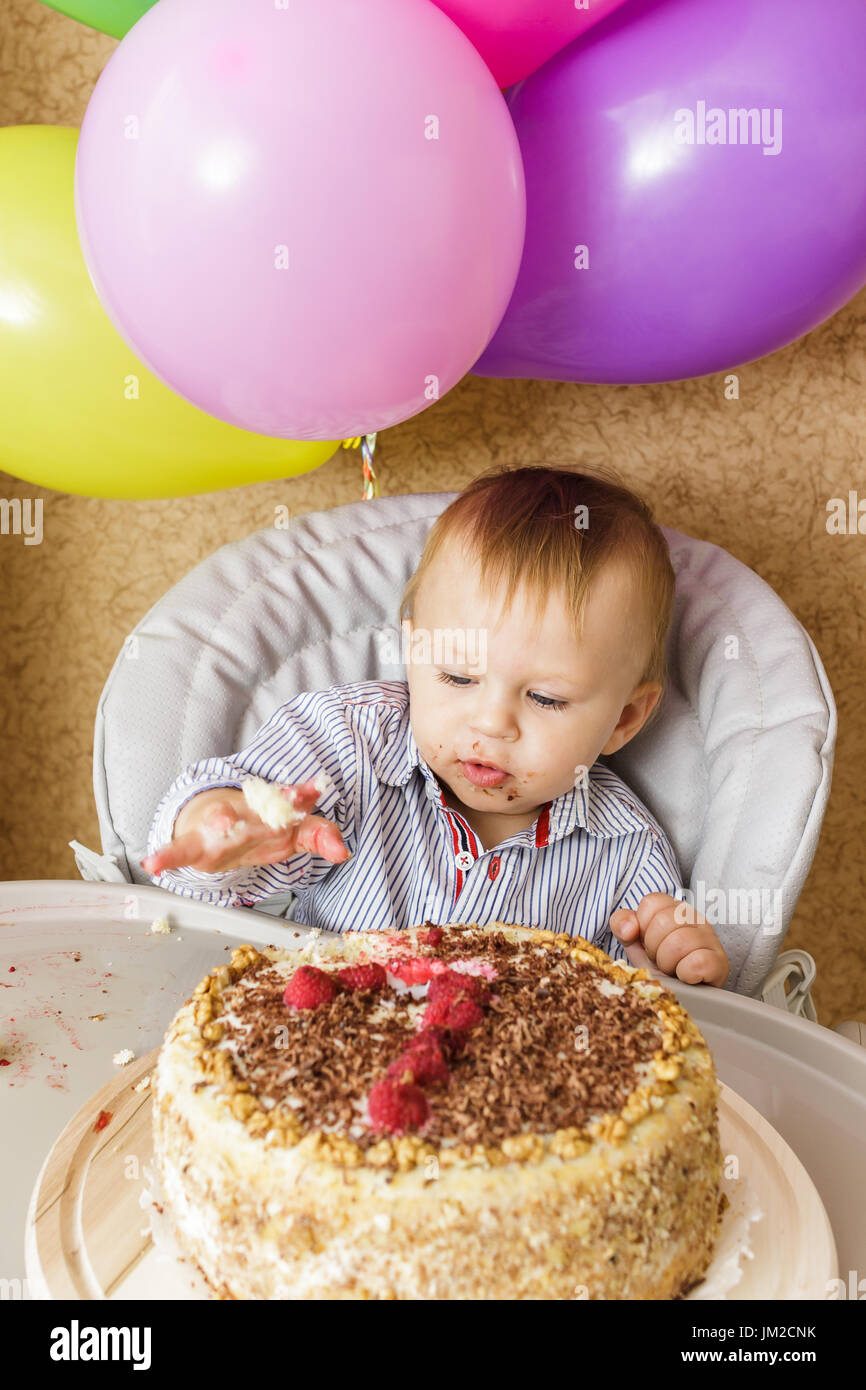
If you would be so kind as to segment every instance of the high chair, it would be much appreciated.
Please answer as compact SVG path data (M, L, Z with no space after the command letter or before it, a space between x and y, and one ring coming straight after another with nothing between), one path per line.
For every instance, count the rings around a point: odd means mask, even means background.
M370 679L405 679L405 668L384 664L386 632L399 642L399 601L433 522L455 492L373 498L306 515L223 546L172 587L139 622L118 655L99 700L94 737L94 786L103 854L71 841L83 879L153 883L140 865L156 806L175 777L195 760L242 748L278 706L301 690ZM809 991L815 963L806 951L778 953L813 858L830 788L837 722L833 693L814 643L793 614L760 577L720 547L664 527L677 577L675 609L668 642L670 680L657 719L606 762L627 782L664 828L677 854L690 896L714 927L732 964L725 988L816 1019ZM293 899L288 893L248 909L292 916Z

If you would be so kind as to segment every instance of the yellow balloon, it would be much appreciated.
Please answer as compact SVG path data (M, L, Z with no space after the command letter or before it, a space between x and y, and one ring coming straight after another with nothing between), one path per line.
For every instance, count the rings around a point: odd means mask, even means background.
M182 496L306 473L331 458L341 441L294 441L255 434L221 421L182 399L157 379L136 358L111 324L94 290L80 248L74 216L74 163L79 131L69 127L28 125L0 131L0 468L24 480L65 492L109 498L150 498Z

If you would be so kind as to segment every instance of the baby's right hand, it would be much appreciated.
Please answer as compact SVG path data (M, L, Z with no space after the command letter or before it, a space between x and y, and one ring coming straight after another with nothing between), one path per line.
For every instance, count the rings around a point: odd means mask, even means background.
M141 861L142 867L151 875L182 866L213 874L241 867L279 863L296 854L310 853L337 863L343 863L351 856L336 825L323 817L310 814L322 794L312 781L291 788L293 806L307 813L303 819L278 830L270 828L249 808L241 789L218 788L203 792L190 799L177 817L172 841Z

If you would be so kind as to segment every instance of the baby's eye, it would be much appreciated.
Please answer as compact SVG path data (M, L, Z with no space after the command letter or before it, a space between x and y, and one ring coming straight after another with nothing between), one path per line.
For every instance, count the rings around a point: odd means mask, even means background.
M568 701L558 700L533 693L532 698L538 703L540 708L559 710L565 709Z
M567 706L568 701L558 700L530 692L530 696L540 709L564 710ZM437 679L447 684L461 688L470 683L470 678L458 676L445 672L437 673Z

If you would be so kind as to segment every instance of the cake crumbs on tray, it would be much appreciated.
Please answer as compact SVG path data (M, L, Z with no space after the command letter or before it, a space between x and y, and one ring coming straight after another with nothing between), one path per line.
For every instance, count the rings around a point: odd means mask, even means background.
M151 1073L149 1073L139 1081L132 1089L136 1092L140 1092L148 1088L151 1083Z
M171 933L173 929L167 917L158 917L152 923L150 927L150 934L154 934L167 935Z
M119 1066L125 1066L134 1060L135 1054L133 1050L127 1048L119 1051L114 1055L112 1060L114 1065Z
M89 1021L102 1021L105 1017L105 1013L96 1013L88 1016Z

